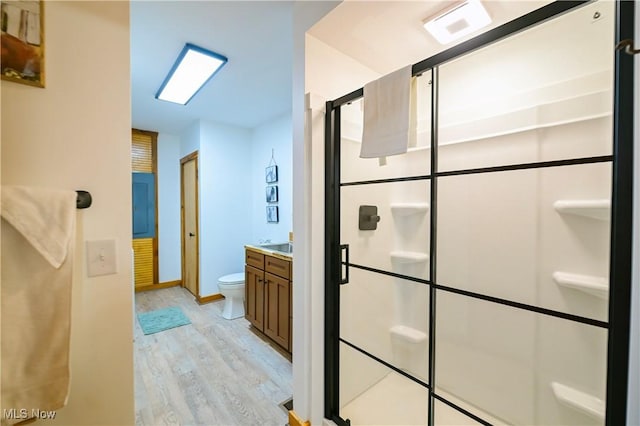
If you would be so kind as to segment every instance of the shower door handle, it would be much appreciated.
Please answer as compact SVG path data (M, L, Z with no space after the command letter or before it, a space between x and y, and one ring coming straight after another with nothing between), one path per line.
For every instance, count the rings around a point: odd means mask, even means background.
M349 280L349 244L345 244L340 246L340 285L348 284ZM342 254L344 252L345 256L344 257L344 261ZM344 268L344 277L343 274L343 266Z

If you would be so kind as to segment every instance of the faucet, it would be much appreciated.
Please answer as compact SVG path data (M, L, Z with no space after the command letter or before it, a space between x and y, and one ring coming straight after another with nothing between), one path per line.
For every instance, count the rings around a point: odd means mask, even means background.
M271 243L271 240L269 239L259 239L259 244L262 245Z

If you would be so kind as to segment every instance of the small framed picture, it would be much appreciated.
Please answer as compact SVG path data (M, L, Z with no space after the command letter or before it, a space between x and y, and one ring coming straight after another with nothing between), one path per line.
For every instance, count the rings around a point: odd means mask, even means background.
M1 38L2 52L0 64L1 79L38 87L44 87L44 13L42 0L16 0L12 1L0 0L1 26Z
M278 202L278 186L267 186L266 189L266 202L269 203L273 203Z
M270 223L277 223L279 222L278 215L278 206L268 206L266 207L267 217L267 222Z
M278 181L278 172L277 165L268 166L265 170L266 183L273 183Z

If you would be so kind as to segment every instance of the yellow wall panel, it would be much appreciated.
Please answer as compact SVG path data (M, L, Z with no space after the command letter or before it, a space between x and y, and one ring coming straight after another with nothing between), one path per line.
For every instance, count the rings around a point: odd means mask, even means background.
M148 238L144 239L133 239L134 261L134 269L135 285L136 287L156 284L154 283L153 258L153 238Z
M138 287L156 284L154 277L155 257L157 255L154 251L154 238L133 239L134 259L134 278L135 286ZM155 142L157 135L152 132L148 132L133 130L132 135L131 155L132 167L132 172L156 173L155 156Z
M153 140L151 135L133 132L132 137L132 172L145 172L150 173L154 172L153 161Z

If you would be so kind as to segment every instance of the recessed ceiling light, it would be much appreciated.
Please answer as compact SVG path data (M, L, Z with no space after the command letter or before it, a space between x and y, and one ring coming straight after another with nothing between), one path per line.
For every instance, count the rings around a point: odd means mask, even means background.
M186 105L193 97L227 62L227 58L214 52L202 48L189 43L187 43L181 52L171 70L158 91L155 98L175 103Z
M479 0L467 0L462 3L457 5L434 17L424 21L424 27L440 44L447 44L461 38L473 32L490 24L492 20Z

